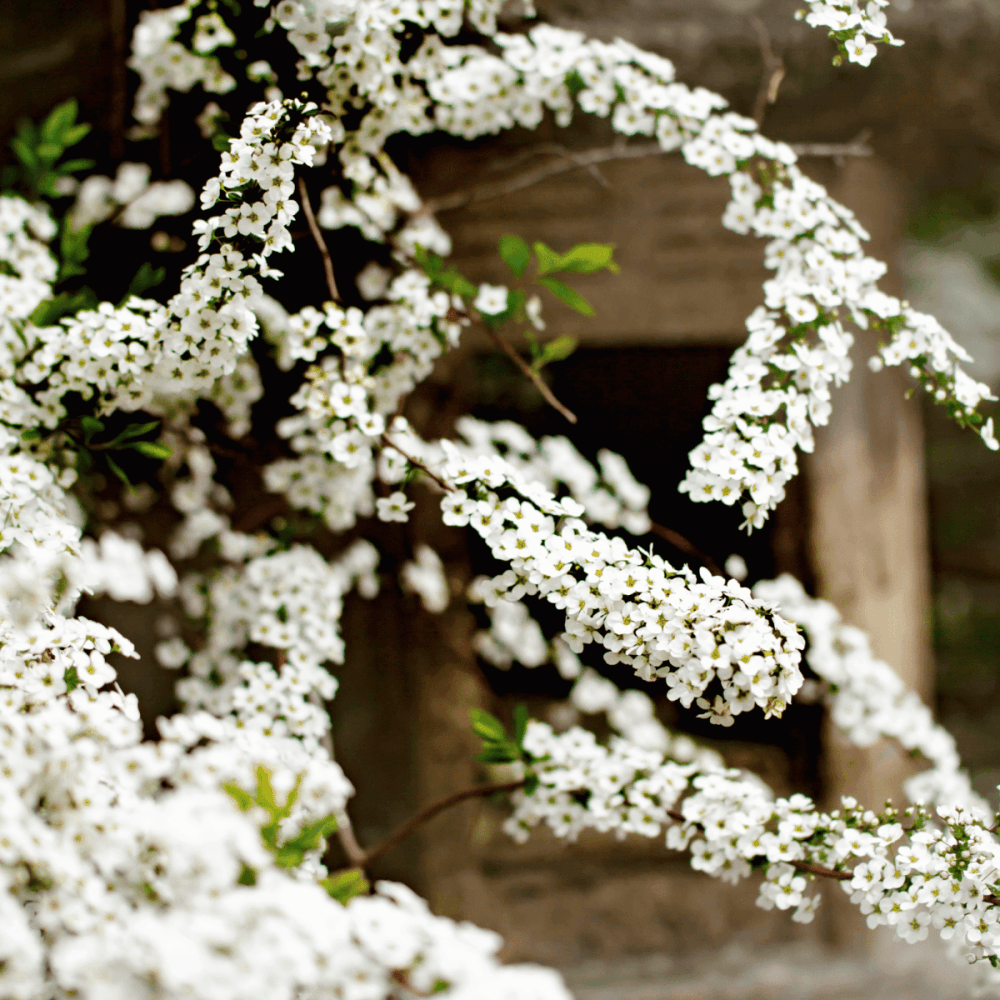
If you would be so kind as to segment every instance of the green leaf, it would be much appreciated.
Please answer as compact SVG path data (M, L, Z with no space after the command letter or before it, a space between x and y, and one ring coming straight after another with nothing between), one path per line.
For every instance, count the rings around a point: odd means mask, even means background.
M105 424L100 420L88 415L84 415L80 421L83 430L85 443L89 444L94 435L105 430Z
M77 671L75 666L71 666L64 671L64 681L66 684L67 692L71 692L78 686L79 682Z
M95 166L95 161L87 158L77 158L75 159L67 160L57 165L56 170L61 174L68 174L83 170L89 170Z
M246 791L235 784L226 782L222 785L224 789L236 802L239 807L242 811L249 811L254 804L254 799Z
M499 239L499 251L500 255L508 267L515 276L520 277L524 274L531 260L531 250L522 238L513 234L506 234Z
M351 868L335 872L320 882L330 896L345 906L351 899L369 892L370 886L364 872L359 868Z
M507 735L503 723L493 715L480 709L473 708L469 710L469 714L474 732L484 740L495 741L505 740Z
M448 291L459 296L464 299L473 299L478 291L477 286L470 282L460 274L454 266L450 266L448 269L438 274L433 280Z
M85 287L74 292L61 292L52 298L39 304L28 319L34 326L43 327L53 325L62 316L76 313L83 309L90 308L97 304L97 297L89 287Z
M537 788L540 782L538 776L533 772L529 771L525 776L524 781L524 791L527 795L531 795Z
M132 449L147 457L161 461L168 459L172 454L172 450L169 446L149 441L140 441L126 444L121 447L125 448Z
M595 310L579 293L563 283L553 278L547 277L538 278L538 283L552 292L565 304L576 311L587 316L595 316Z
M238 884L249 886L257 885L256 884L257 879L255 870L244 863L241 868L241 872L238 880Z
M132 485L126 474L121 468L109 455L105 455L105 458L110 469L115 476L127 487L131 489Z
M435 253L417 244L414 250L414 256L418 264L425 273L433 279L441 272L443 265L443 259Z
M30 428L23 431L20 436L22 441L33 441L40 440L42 436L42 432L40 428L36 427Z
M232 138L219 131L212 136L212 145L215 150L221 152L227 152L229 149L232 142Z
M139 437L149 433L156 429L160 422L157 420L146 423L130 425L119 433L112 443L113 445Z
M529 713L526 705L522 704L518 704L515 708L513 713L514 729L514 739L518 748L522 747L529 719Z
M37 156L39 160L48 165L53 163L63 154L63 148L61 144L49 142L42 142L35 150Z
M58 105L48 114L41 127L41 135L44 141L53 142L61 142L66 132L75 122L78 108L75 98L70 99Z
M515 762L521 759L521 754L518 748L512 743L506 742L489 744L480 753L475 756L476 761L488 764L503 764Z
M67 148L81 141L91 130L92 126L86 123L81 123L71 127L64 132L62 139L63 145Z
M563 360L571 355L577 347L576 339L568 335L557 338L542 345L532 365L532 370L537 372L547 364L556 361Z
M269 811L273 816L278 810L278 809L271 784L269 771L263 765L259 765L256 772L257 783L255 801Z
M19 160L32 171L38 166L38 161L33 148L26 143L22 138L16 137L11 141L10 146Z
M166 271L165 267L154 268L149 262L144 262L132 279L124 296L119 304L123 306L132 295L140 296L149 289L155 287L163 282L166 276Z
M615 244L583 243L575 246L562 256L557 270L573 273L592 273L606 269L618 274L620 269L613 259Z
M539 242L535 242L533 246L538 262L538 275L544 275L558 269L559 264L561 260L561 255L543 243Z

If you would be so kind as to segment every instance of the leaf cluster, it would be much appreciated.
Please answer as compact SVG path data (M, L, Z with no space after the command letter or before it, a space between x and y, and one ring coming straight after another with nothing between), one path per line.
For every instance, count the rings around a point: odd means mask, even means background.
M92 130L89 124L77 122L78 105L75 99L70 99L54 108L40 125L24 118L19 124L16 135L10 145L18 163L4 168L0 184L3 189L21 188L31 201L41 197L55 198L60 196L58 181L79 171L92 169L95 161L84 158L61 160L66 150L80 142Z
M302 778L301 774L283 803L278 802L271 784L270 773L266 767L259 765L256 772L257 782L255 791L252 795L234 783L225 783L223 787L243 811L248 811L257 805L267 813L268 819L261 827L262 840L280 867L289 868L299 867L307 853L315 849L338 828L334 815L327 816L308 824L293 838L279 843L280 823L289 816L298 796ZM344 886L338 884L337 891L344 892Z
M528 710L523 704L516 707L513 714L514 731L512 736L508 734L506 728L501 720L481 709L470 709L469 714L473 730L482 741L483 749L475 758L478 762L490 764L505 764L523 761L525 757L523 743L528 721Z

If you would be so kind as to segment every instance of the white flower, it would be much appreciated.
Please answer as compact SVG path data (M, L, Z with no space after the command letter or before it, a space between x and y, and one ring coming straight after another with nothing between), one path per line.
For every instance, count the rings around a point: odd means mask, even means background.
M376 508L379 519L386 522L408 522L408 512L414 508L415 504L407 499L404 493L398 491L393 493L387 498L380 498L376 500Z
M474 308L487 315L497 315L502 313L507 309L508 301L508 289L504 286L492 286L484 283L480 285L477 295L473 303Z

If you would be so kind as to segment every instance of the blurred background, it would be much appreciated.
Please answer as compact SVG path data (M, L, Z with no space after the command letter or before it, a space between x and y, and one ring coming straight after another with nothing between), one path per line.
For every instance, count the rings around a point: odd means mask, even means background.
M550 310L549 334L576 336L579 350L552 368L553 390L581 419L570 428L486 339L470 334L410 402L407 414L425 434L449 433L458 413L520 421L534 434L567 434L588 458L603 446L618 450L653 492L650 514L721 564L733 552L745 557L752 581L790 571L871 635L873 648L934 705L939 718L955 735L977 790L997 805L1000 759L1000 459L930 406L903 398L908 382L896 371L872 375L863 364L873 345L859 334L853 382L835 393L832 422L768 528L746 537L734 509L690 503L675 490L708 408L706 389L724 376L729 355L744 336L743 318L761 301L762 245L720 227L729 185L688 166L675 154L561 171L517 193L438 212L462 272L475 281L504 281L496 240L507 231L560 248L585 240L615 242L622 273L585 278L578 285L598 310L592 321ZM793 19L794 0L539 0L540 18L608 40L618 36L673 59L679 80L720 92L741 113L762 117L765 135L797 144L803 169L854 210L873 236L869 252L891 264L884 288L933 313L976 358L973 375L1000 388L1000 4L995 0L894 0L889 27L906 46L881 50L871 68L831 66L831 41ZM473 920L505 934L507 957L563 967L580 998L795 997L956 997L969 995L962 968L939 961L935 947L902 949L867 933L858 914L829 888L818 919L807 928L753 907L753 881L734 889L701 876L659 844L585 839L570 847L540 835L518 848L500 833L503 811L490 803L471 802L428 825L423 835L381 861L378 876L402 878L426 895L438 912ZM476 659L471 640L484 623L459 600L435 617L389 584L374 602L350 601L343 625L349 650L333 712L338 757L360 790L352 813L361 843L375 843L424 804L481 779L466 713L474 703L503 714L522 701L543 718L570 687L549 668L499 670ZM0 5L0 134L72 95L95 128L87 151L110 173L116 160L149 159L156 177L181 176L197 186L205 175L192 122L208 98L197 92L174 101L164 129L137 142L126 139L134 76L125 69L128 36L144 3L121 0L4 0ZM717 748L732 765L754 769L780 794L803 790L830 804L847 791L874 805L895 794L913 764L893 746L853 749L826 725L818 705L798 705L779 723L740 722L716 742L717 732L664 702L662 720ZM505 181L535 164L612 144L605 122L580 117L565 131L552 125L466 144L438 134L392 147L423 196L434 197ZM440 552L458 594L482 561L462 532L441 527L429 494L407 527L360 525L392 557L425 540ZM96 607L91 613L114 619L146 652L142 665L122 668L151 720L170 706L172 679L149 655L162 609ZM366 261L354 236L330 236L339 276L355 274ZM151 255L186 261L183 219ZM108 243L109 270L134 270L133 252ZM155 518L144 525L148 536L166 529ZM765 101L777 75L777 101Z

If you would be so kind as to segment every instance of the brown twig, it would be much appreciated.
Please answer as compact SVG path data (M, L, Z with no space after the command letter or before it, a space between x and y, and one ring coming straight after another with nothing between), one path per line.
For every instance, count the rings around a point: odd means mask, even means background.
M571 423L575 424L579 421L575 414L559 401L543 380L508 342L489 326L484 324L485 329L488 335L514 362L531 381L539 391L547 402Z
M620 144L578 153L563 151L559 153L560 159L532 169L507 180L493 183L484 184L426 200L416 214L428 214L455 209L470 203L507 196L556 175L581 168L588 169L602 163L618 160L625 160L657 155L662 155L666 152L656 142L631 144ZM542 152L550 151L543 147Z
M304 178L300 176L298 180L298 184L301 201L310 232L322 257L327 286L333 303L341 301L334 274L331 257L325 240L314 216Z
M387 433L383 432L381 436L381 440L385 446L393 448L396 451L413 466L421 471L448 492L454 491L456 487L447 483L436 474L423 463L410 455L389 437Z
M782 59L773 50L769 34L762 20L755 15L751 15L750 20L757 34L764 66L764 71L754 104L753 117L759 126L762 122L768 105L776 101L779 89L786 72Z
M471 203L503 197L521 190L554 176L580 168L591 168L600 163L666 154L657 142L621 144L580 153L560 153L561 159L527 171L505 181L483 184L425 200L414 214L425 215L456 209ZM788 143L798 156L830 157L870 157L874 151L860 138L848 143ZM546 144L506 161L506 165L515 165L537 155L555 154L557 150Z
M656 523L652 522L650 528L650 532L657 535L685 554L700 561L710 572L716 575L725 577L727 576L710 557L698 550L688 539L671 529Z
M524 779L500 784L492 784L477 786L453 794L429 806L408 821L395 832L365 853L363 865L369 864L407 839L421 826L442 812L468 799L485 797L495 794L510 792L522 787L524 783Z
M868 143L871 133L871 129L864 129L853 139L846 143L805 143L791 144L794 152L799 156L824 157L831 157L838 161L848 157L870 157L874 155L874 150Z

